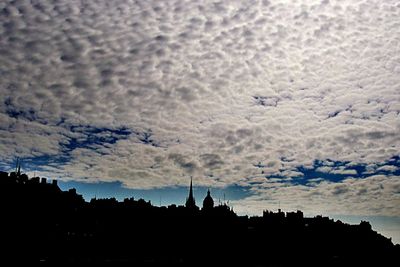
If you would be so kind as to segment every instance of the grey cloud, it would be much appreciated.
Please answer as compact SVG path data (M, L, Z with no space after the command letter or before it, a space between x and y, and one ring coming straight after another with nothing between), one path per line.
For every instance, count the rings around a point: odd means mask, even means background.
M334 195L340 195L345 193L349 191L349 190L346 185L340 184L338 185L337 185L333 188L332 193Z
M193 173L197 167L197 165L193 162L189 162L187 158L183 155L173 153L175 154L171 154L167 157L180 167L184 169L190 173Z
M208 154L204 154L200 155L201 162L203 163L203 167L207 169L215 169L219 167L224 163L220 155L216 154L212 154L206 153Z
M397 137L397 134L393 132L374 131L370 132L367 132L366 135L368 138L373 139L382 139L388 137Z

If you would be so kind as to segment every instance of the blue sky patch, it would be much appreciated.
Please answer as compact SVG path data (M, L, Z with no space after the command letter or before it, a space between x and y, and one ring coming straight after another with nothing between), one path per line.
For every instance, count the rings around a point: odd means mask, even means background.
M70 138L69 142L65 144L62 144L63 148L65 152L71 151L77 148L93 148L94 145L112 144L116 143L119 139L125 139L132 133L130 129L124 127L115 129L109 128L97 128L89 126L71 126L70 129L72 133L78 133L83 136L79 138Z
M400 175L400 156L395 156L384 162L375 164L373 169L368 171L367 164L356 164L346 161L337 161L327 160L323 161L319 160L315 160L312 168L307 168L301 165L293 170L303 174L296 177L290 177L293 179L286 179L285 175L279 174L275 174L270 176L266 176L267 179L272 178L279 178L283 179L281 182L293 184L306 185L314 185L322 181L327 181L336 183L350 177L358 178L362 179L370 176L379 174L384 175ZM267 167L260 163L253 165L253 166L261 169ZM283 158L280 160L289 162L290 160ZM326 171L321 171L325 168L326 166Z

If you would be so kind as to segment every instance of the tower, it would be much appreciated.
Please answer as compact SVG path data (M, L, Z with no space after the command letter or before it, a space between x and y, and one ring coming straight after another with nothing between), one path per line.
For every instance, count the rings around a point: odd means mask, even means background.
M189 195L187 199L186 200L186 205L185 203L186 208L192 208L190 209L197 208L194 197L193 196L192 181L192 177L191 179L189 193Z
M213 208L214 206L214 202L212 197L211 196L210 191L208 188L207 194L203 201L203 210L209 210Z

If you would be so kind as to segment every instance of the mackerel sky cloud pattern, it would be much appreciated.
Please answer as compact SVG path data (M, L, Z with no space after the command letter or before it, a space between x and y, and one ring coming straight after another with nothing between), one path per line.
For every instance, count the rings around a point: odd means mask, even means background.
M26 169L41 175L83 182L121 182L126 188L149 189L187 185L191 176L198 186L221 188L232 186L247 188L251 192L241 199L232 201L238 211L256 213L279 202L284 209L301 209L309 213L400 216L400 162L400 4L396 1L310 1L168 1L14 1L5 0L0 3L0 152L3 168L13 168L16 156L22 157Z

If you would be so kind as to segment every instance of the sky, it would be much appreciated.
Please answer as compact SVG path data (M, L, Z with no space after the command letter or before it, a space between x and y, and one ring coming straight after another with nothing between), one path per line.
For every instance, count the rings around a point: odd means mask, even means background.
M185 0L147 1L3 0L0 4L0 170L12 171L17 157L21 158L23 172L59 180L62 188L76 187L85 197L142 197L156 204L184 203L190 178L194 183L197 202L200 206L206 191L209 187L217 203L225 198L238 214L260 215L264 209L302 210L308 216L320 214L341 218L370 218L374 227L400 243L400 5L396 0L316 1L312 0L270 1L207 1Z

